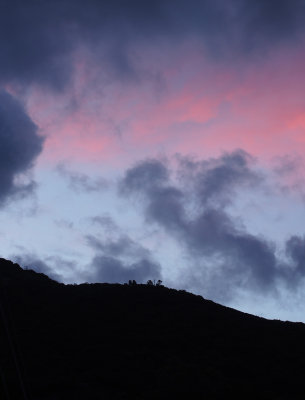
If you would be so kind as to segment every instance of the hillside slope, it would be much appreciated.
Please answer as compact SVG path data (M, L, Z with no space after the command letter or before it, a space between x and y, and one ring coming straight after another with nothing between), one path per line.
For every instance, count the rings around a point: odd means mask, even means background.
M0 258L1 310L0 330L1 334L1 399L99 399L165 399L169 398L210 399L224 399L230 395L244 399L303 399L305 395L305 328L304 324L265 320L224 307L189 293L161 287L142 285L97 284L65 285L53 281L44 275L22 270L19 266Z

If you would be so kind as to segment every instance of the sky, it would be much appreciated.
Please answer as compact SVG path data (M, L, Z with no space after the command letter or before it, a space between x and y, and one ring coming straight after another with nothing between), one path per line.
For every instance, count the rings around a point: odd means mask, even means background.
M146 281L161 279L166 286L190 291L219 303L267 318L305 322L305 158L305 0L299 0L114 0L110 1L46 0L11 1L2 0L0 19L0 215L1 256L65 283Z

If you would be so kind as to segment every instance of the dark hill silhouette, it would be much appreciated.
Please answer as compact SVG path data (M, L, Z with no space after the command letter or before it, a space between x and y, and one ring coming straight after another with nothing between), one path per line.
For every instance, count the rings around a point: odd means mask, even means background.
M305 399L305 324L267 320L224 307L189 293L160 286L148 285L92 284L66 285L55 282L45 275L26 270L11 262L0 258L1 306L1 359L1 399L59 400L64 399L145 399L224 399L232 397L236 399Z

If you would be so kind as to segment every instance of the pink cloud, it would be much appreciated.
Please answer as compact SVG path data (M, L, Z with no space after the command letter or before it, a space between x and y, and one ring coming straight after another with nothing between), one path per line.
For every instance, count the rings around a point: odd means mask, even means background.
M196 154L200 156L212 155L237 148L242 148L255 155L268 159L291 152L303 153L305 149L304 131L305 125L305 81L303 77L305 66L305 58L295 50L284 49L255 64L244 63L234 67L209 60L188 48L188 54L178 55L173 53L172 63L161 58L159 68L163 74L161 88L156 86L154 79L141 79L138 84L130 83L98 81L98 69L91 63L89 69L85 60L79 62L73 90L57 97L53 95L46 96L36 90L27 97L30 114L48 137L43 157L47 162L67 158L77 161L96 162L106 162L115 165L162 152L172 154L176 152ZM146 64L157 70L153 60L146 59ZM75 102L76 106L71 106Z

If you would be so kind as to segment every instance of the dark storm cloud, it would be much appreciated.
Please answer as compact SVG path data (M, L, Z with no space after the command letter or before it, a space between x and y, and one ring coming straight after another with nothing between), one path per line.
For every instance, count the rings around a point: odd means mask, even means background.
M145 46L150 43L157 43L163 39L178 43L184 39L196 37L203 46L219 56L229 56L234 58L239 53L253 53L262 48L267 49L283 42L292 42L299 38L304 31L305 2L301 0L261 0L253 1L231 0L157 0L153 1L125 0L102 1L94 0L83 1L77 0L64 0L42 1L30 0L25 2L11 0L1 2L0 27L0 82L6 82L26 84L33 83L48 85L55 89L63 88L73 74L73 64L75 60L75 51L81 47L90 47L97 58L109 64L117 77L132 77L136 75L129 50L130 44L140 43Z
M10 196L19 194L23 195L33 190L34 185L33 181L27 184L22 182L21 176L31 168L36 158L42 150L43 142L43 138L38 135L38 129L26 113L23 107L18 101L5 91L0 91L0 188L0 202L2 203Z
M138 244L125 235L120 236L116 239L112 239L102 240L92 235L87 235L88 244L96 251L96 255L88 268L89 274L87 280L114 283L123 283L129 280L135 280L140 283L146 282L149 279L159 279L161 270L160 265L153 261L149 250Z
M87 193L100 191L104 191L109 188L109 184L106 179L101 177L93 179L89 175L82 173L68 170L64 164L59 164L56 169L58 173L68 180L70 188L78 192L87 192Z
M215 288L215 284L226 289L226 293L232 292L238 287L245 287L263 291L276 289L276 285L279 279L291 284L296 284L295 275L291 267L277 258L275 245L263 237L253 235L247 232L239 220L234 219L229 213L224 206L230 203L238 188L261 183L261 173L257 173L253 165L253 160L246 152L237 151L215 159L198 162L182 159L178 168L178 174L174 175L162 162L157 160L139 163L127 171L120 185L120 193L135 193L144 205L144 213L148 223L156 223L174 238L179 241L180 246L184 248L195 267L185 271L184 281L192 287L203 285ZM305 277L305 268L302 263L304 253L302 245L303 241L297 238L292 238L287 243L287 252L296 265L301 277ZM208 278L209 282L204 282L206 275L205 264L214 264L214 269L209 269ZM154 177L143 185L140 177ZM162 171L162 179L155 179L156 171ZM138 196L141 191L142 197Z

